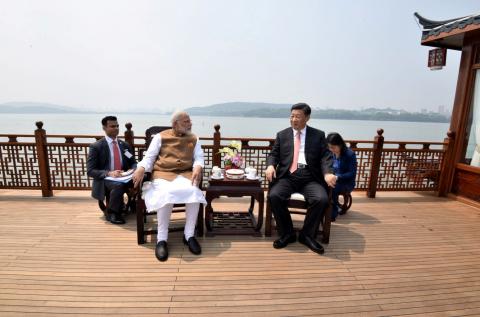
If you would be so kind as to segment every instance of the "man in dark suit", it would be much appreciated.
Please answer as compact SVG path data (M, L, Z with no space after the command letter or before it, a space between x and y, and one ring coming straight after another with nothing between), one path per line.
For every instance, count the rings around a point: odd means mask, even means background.
M267 159L268 167L266 171L266 176L269 182L273 182L270 189L269 198L277 226L277 230L280 237L272 243L274 248L283 248L296 241L296 235L294 231L291 215L287 207L287 201L293 193L297 192L303 194L309 206L305 218L303 227L299 233L298 241L313 251L322 254L324 250L320 243L315 240L315 232L322 216L328 204L327 186L335 187L336 178L334 174L332 156L327 146L324 132L306 125L310 117L311 109L305 102L292 105L290 119L291 128L284 129L277 134L273 148Z
M133 155L132 148L125 142L117 138L119 131L119 127L116 116L107 116L101 120L105 133L105 137L90 145L87 163L87 172L88 176L93 177L92 197L98 200L104 200L106 191L110 193L108 208L105 214L107 220L114 224L124 224L125 222L121 214L121 210L123 205L123 194L132 186L132 182L126 183L110 180L105 180L106 176L114 178L121 177L121 173L130 169L135 169L137 163Z

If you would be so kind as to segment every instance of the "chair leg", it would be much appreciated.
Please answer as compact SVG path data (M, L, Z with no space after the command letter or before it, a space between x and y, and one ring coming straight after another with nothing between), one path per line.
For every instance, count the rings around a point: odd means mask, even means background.
M325 211L324 214L322 233L322 243L328 244L330 236L331 220L332 206L333 202L332 195L332 191L333 190L329 189L329 202L328 206Z
M202 237L203 237L204 233L204 211L203 204L200 203L199 209L199 213L197 219L197 227L196 225L197 236Z
M142 199L137 199L137 204L136 208L137 212L136 216L137 226L137 243L140 244L144 244L145 242L144 227L144 223L145 205Z
M352 198L351 193L347 192L343 193L341 193L339 194L343 196L343 205L342 203L339 207L340 209L339 214L342 215L346 214L347 212L350 208L352 204Z
M351 195L351 193L348 193L347 197L348 201L348 205L347 206L346 211L350 209L351 205L352 205L353 199Z
M325 210L325 213L322 217L320 224L321 225L322 229L321 231L322 235L322 239L321 242L325 244L329 243L330 232L331 224L331 207L329 207ZM316 231L319 232L319 229Z
M271 237L272 233L272 212L269 199L267 198L265 214L265 237Z

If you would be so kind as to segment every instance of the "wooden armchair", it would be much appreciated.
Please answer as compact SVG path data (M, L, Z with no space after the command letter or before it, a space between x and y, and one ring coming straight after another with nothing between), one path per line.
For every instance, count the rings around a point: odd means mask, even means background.
M328 188L329 201L329 205L325 211L323 216L320 222L317 227L316 237L320 233L322 236L322 243L329 243L331 222L332 190ZM303 195L299 193L293 193L288 202L288 207L291 214L296 214L305 215L307 210L308 205ZM270 237L272 233L272 228L275 229L275 225L272 223L273 215L268 197L269 192L267 195L266 211L265 230L265 236Z
M156 212L149 212L146 208L145 202L142 197L142 189L141 191L142 184L141 183L136 198L137 229L137 244L145 244L145 235L152 235L157 234L157 229L153 228L146 228L151 226L148 220L152 216L156 216ZM145 134L146 136L146 149L150 145L152 137L156 134L172 127L164 126L153 126L146 130ZM200 204L196 228L196 235L203 236L203 205ZM185 213L185 204L175 204L172 213L177 213L181 212ZM168 232L179 231L184 231L184 226L177 226L175 227L170 227ZM146 173L142 183L150 180L152 174ZM198 185L201 186L202 182L201 180Z

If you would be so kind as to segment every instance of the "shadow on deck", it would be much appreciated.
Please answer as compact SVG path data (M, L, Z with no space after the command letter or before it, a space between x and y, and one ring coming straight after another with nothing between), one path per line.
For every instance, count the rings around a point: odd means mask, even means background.
M324 256L318 256L296 242L283 250L272 249L273 238L222 236L200 239L203 249L202 256L192 256L181 242L181 233L171 233L169 241L171 258L163 264L155 259L152 242L139 246L136 242L135 217L130 215L125 226L117 226L106 223L94 200L84 191L57 191L54 198L41 198L38 191L13 191L1 190L0 198L0 316L86 315L91 316L149 316L167 314L184 315L287 316L306 315L395 316L400 315L437 316L480 315L480 210L456 201L440 198L428 193L404 192L380 192L375 200L364 198L364 193L355 192L352 210L332 224L331 239ZM221 203L227 207L242 203L242 198Z

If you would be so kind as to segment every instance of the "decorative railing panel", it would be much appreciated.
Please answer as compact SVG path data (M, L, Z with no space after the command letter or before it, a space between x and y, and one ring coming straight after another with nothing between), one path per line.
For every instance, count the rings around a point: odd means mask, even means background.
M37 122L37 128L34 135L16 135L0 134L0 188L42 189L42 195L51 195L51 190L91 189L91 179L87 175L88 145L103 136L46 135L42 122ZM368 197L375 197L376 190L387 191L412 190L419 191L424 190L433 191L438 189L442 179L442 165L450 144L454 139L452 134L445 142L383 142L383 130L379 129L373 141L346 140L357 157L356 190L367 191ZM203 186L206 187L213 165L223 165L218 150L234 139L242 142L241 154L244 158L246 166L254 166L263 180L262 186L266 190L268 185L264 174L267 167L266 160L275 139L239 138L221 138L219 131L220 127L216 125L214 137L201 137L200 140L204 151L205 165L203 173ZM125 133L124 140L134 145L134 150L137 160L141 160L145 149L145 137L133 137L130 124ZM19 142L18 137L26 140ZM30 141L35 138L35 143Z
M442 163L445 151L442 149L405 149L405 143L400 143L398 149L383 148L378 179L377 190L396 191L408 190L423 191L437 190L439 182Z
M60 189L64 190L69 189L77 190L82 189L91 189L91 178L87 176L87 166L88 150L89 144L53 144L49 143L47 147L48 151L48 159L49 163L53 189Z
M369 182L370 174L372 166L372 156L373 150L371 141L360 141L346 140L346 143L350 145L350 148L355 152L357 160L357 169L355 190L360 191L360 190L364 191L367 190ZM360 144L363 147L359 147Z
M12 137L10 142L0 142L0 188L29 189L37 189L41 188L41 184L40 175L35 143L27 142L17 142L16 137Z

